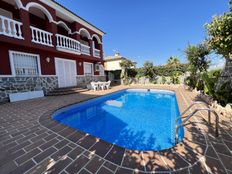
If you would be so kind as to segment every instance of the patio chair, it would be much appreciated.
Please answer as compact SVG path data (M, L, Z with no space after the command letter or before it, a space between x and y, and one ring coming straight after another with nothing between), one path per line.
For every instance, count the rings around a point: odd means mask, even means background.
M109 81L105 83L105 86L108 91L110 88L111 81Z
M101 89L102 90L104 90L106 85L105 82L101 82L100 81L99 86Z
M98 90L98 84L94 82L91 82L91 86L94 91Z

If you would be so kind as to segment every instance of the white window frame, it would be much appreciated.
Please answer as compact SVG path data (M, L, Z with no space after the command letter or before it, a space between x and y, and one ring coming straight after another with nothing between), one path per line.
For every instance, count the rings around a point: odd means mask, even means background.
M14 64L14 59L13 54L15 53L22 54L30 56L35 56L37 60L37 64L38 68L37 66L38 70L38 74L34 76L30 76L30 77L34 77L41 76L41 68L40 59L40 55L36 54L33 54L24 52L14 51L10 50L9 53L10 63L11 69L11 73L13 77L29 77L27 75L23 76L17 76L16 73L15 67Z
M93 63L88 62L84 62L83 65L84 72L84 76L93 76L94 74L94 67ZM87 65L88 64L92 66L92 74L90 75L86 75L85 72L85 65Z

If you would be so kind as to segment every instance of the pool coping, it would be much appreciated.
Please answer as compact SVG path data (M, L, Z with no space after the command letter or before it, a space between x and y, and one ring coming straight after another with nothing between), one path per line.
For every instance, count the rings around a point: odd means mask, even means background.
M169 149L158 151L147 151L131 150L112 144L88 134L85 133L79 130L74 129L64 125L52 119L53 113L61 109L93 99L97 98L102 96L100 96L94 97L67 105L59 108L51 110L39 117L39 122L42 126L67 139L86 150L91 154L92 153L99 156L107 161L123 168L128 169L135 170L139 172L161 172L163 173L173 171L181 171L186 169L196 164L203 159L208 147L205 135L200 136L200 140L196 142L185 138L179 143L175 146ZM187 144L189 145L188 149L190 154L195 155L194 161L189 161L183 157L183 151L180 150ZM176 98L180 113L183 112L180 99L184 97L178 89L167 89L167 90L175 92ZM178 165L172 166L172 158L180 161ZM127 89L132 89L129 87L123 89L111 92L103 96L104 96ZM186 127L185 130L185 136L192 134ZM136 163L135 159L141 159L142 162ZM196 134L202 134L199 132L197 127ZM153 88L149 87L151 89L160 89L156 87ZM140 89L148 89L144 87ZM68 137L65 135L69 135ZM201 141L201 143L198 142Z

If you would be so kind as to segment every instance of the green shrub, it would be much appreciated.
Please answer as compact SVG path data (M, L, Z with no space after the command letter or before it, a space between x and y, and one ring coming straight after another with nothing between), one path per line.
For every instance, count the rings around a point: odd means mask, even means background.
M190 87L194 89L196 86L196 79L192 76L190 76L185 79L185 83Z
M162 76L162 84L165 84L167 81L165 76Z
M232 90L230 82L227 82L223 84L215 93L215 95L214 95L216 100L223 106L224 106L229 103L232 103Z

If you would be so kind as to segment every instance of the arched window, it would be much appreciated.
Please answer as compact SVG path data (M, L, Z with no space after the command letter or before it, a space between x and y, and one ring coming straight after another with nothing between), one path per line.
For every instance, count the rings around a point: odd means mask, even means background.
M71 34L71 29L66 25L67 24L62 21L59 21L57 24L57 33L62 35L69 36L67 35Z
M82 28L79 30L80 36L80 40L81 44L88 45L89 47L90 43L89 45L89 39L91 39L91 38L89 33L86 29Z
M26 8L28 11L30 15L30 23L33 27L37 27L37 28L45 30L49 28L48 23L50 23L54 20L53 19L51 15L47 9L41 5L37 3L32 2L27 4Z

